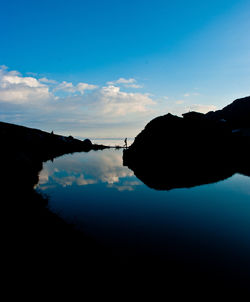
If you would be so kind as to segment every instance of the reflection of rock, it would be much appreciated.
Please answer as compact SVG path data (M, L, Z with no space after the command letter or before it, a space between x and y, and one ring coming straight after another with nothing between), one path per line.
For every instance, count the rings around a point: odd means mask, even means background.
M186 114L182 118L169 114L156 118L147 124L145 128L135 139L134 143L126 150L124 150L123 157L124 164L133 170L136 176L141 179L144 183L153 188L166 190L179 187L188 187L217 181L227 178L236 172L249 173L249 165L247 165L248 153L250 149L250 145L249 138L232 132L232 127L238 127L246 126L246 123L238 124L231 114L229 123L224 118L230 115L218 115L218 119L215 118L217 112L206 115L194 112ZM250 119L250 110L247 111L247 106L249 109L250 97L243 101L245 112L244 118L246 121L246 111ZM241 112L239 108L240 104L237 108L237 112ZM240 122L240 116L236 117ZM230 123L233 119L235 123Z

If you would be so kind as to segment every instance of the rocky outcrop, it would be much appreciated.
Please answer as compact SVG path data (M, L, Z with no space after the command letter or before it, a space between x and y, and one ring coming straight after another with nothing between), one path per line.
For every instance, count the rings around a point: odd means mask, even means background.
M205 115L207 119L216 120L220 120L224 119L232 129L241 128L250 128L250 96L243 98L235 100L235 101L222 109L223 110L218 110L214 112L213 111L209 112Z
M220 111L207 114L192 112L184 114L182 118L169 114L162 116L156 118L147 124L144 130L136 137L134 142L128 149L124 150L123 157L123 163L134 171L135 175L150 187L157 189L167 190L180 187L189 187L206 183L214 182L228 177L237 172L249 174L249 167L247 164L248 153L250 149L250 145L249 138L233 131L232 130L236 127L246 126L250 119L250 111L246 109L249 108L250 98L236 101ZM235 109L235 119L233 113Z

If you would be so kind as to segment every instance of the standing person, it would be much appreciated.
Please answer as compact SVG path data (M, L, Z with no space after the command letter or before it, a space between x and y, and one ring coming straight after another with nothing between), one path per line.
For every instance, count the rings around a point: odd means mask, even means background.
M127 139L126 137L124 141L125 143L125 148L127 148Z

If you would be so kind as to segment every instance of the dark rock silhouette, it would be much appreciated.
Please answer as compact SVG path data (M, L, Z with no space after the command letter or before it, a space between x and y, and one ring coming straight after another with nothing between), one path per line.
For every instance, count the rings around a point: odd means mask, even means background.
M92 142L90 141L92 140L86 139L83 141L84 144L90 148L94 147L93 146Z
M250 96L247 97L235 100L234 102L225 107L221 110L218 110L214 112L213 111L209 112L205 115L208 119L215 120L225 120L232 129L243 128L250 128Z
M162 190L169 190L174 188L189 187L218 181L231 176L237 172L249 175L250 167L247 160L250 149L250 139L246 134L250 119L250 97L237 100L230 105L221 110L205 114L194 112L183 114L183 118L169 114L158 117L148 123L143 131L137 135L134 142L128 149L123 151L123 163L134 171L135 175L151 188Z
M4 231L1 241L3 260L8 263L8 268L4 275L10 272L16 273L25 271L27 275L39 277L44 274L58 277L75 272L74 268L90 273L94 269L104 264L107 256L104 248L100 248L98 244L51 212L47 209L48 198L33 189L38 181L38 174L43 166L43 162L64 154L78 151L103 150L106 146L92 144L90 140L83 141L38 130L6 123L0 122L0 139L1 143L0 154L0 165L1 219ZM22 275L18 281L21 282Z
M91 150L101 150L109 147L93 144L88 138L83 141L76 139L71 136L67 137L46 132L21 126L0 122L0 133L1 147L0 151L1 159L1 171L0 180L2 184L12 185L13 174L18 181L15 185L21 188L24 187L29 187L33 188L38 181L38 173L42 168L42 163L46 161L67 153L79 152L81 151L88 152Z

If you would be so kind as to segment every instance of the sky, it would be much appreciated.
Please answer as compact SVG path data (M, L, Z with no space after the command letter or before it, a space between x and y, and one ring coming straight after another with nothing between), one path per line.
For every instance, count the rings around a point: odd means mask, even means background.
M0 121L8 122L75 137L106 138L135 137L152 118L170 112L177 115L192 110L203 112L220 109L238 98L250 95L250 0L212 0L208 1L160 0L80 0L6 1L0 0Z

